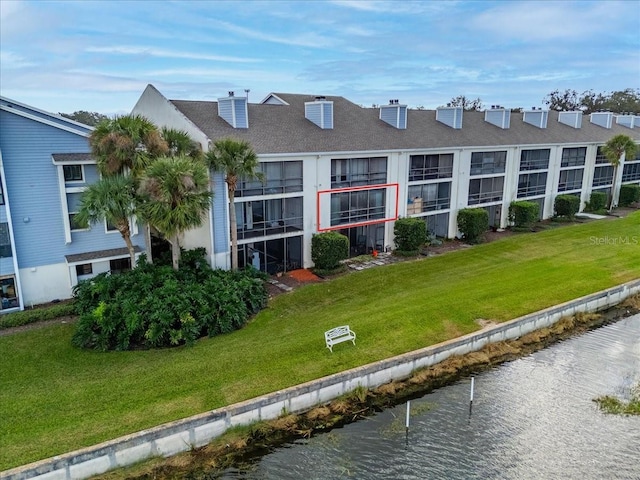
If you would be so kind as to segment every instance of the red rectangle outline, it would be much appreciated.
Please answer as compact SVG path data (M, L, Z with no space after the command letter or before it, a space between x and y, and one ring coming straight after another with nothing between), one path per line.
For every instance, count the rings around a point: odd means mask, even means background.
M317 222L318 226L317 231L320 232L336 230L361 226L365 226L375 224L388 222L397 220L399 208L399 183L389 183L385 184L381 184L352 187L344 187L335 189L321 190L317 191L316 214ZM371 190L384 188L386 189L390 187L395 187L395 217L348 224L343 224L324 228L320 228L320 195L328 193L337 193L349 191Z

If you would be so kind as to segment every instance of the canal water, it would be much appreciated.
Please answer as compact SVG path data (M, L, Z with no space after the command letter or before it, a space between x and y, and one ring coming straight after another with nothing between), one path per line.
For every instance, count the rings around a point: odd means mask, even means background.
M406 405L400 405L377 415L318 436L281 447L242 469L229 469L217 478L254 480L400 479L640 479L640 417L608 415L600 412L592 399L602 395L613 395L628 399L633 385L640 383L640 314L563 342L531 355L477 375L474 379L474 398L471 416L469 405L471 382L469 378L411 401L410 429L407 436L405 427Z

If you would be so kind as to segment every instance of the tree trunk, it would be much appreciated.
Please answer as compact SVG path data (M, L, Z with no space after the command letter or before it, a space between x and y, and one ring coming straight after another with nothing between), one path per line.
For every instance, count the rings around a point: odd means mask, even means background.
M135 252L134 247L131 241L129 222L127 221L126 225L120 225L118 229L121 235L124 240L128 250L130 256L131 270L135 267L136 263L135 258Z
M617 183L617 181L618 165L613 165L613 174L611 190L610 195L610 200L609 205L608 212L611 213L614 207L614 203Z
M169 240L171 244L172 258L172 265L174 270L179 270L179 264L181 256L178 234L174 234Z
M235 196L235 190L231 186L228 188L229 204L230 225L231 235L231 250L232 270L238 270L238 251L237 224L235 206L234 200Z
M151 237L150 226L147 222L144 226L145 249L147 262L151 264L153 263L152 254Z

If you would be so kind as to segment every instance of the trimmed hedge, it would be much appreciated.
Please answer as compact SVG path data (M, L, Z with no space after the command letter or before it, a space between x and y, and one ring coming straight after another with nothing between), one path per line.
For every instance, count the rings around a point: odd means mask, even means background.
M349 241L347 237L336 232L331 231L318 234L314 234L312 238L312 260L316 269L325 271L329 271L337 268L342 260L348 258L349 254Z
M525 201L513 201L509 207L509 220L513 223L516 228L528 228L538 220L539 216L539 204L535 202Z
M142 348L159 348L193 343L202 336L214 336L241 328L250 316L265 306L267 297L263 274L252 268L240 271L212 270L201 255L199 248L196 255L186 251L181 260L180 269L176 271L171 266L150 264L142 260L134 270L115 275L105 273L79 283L73 290L80 317L72 342L76 347L100 350L124 350Z
M482 234L488 230L489 224L488 212L483 208L466 208L460 210L457 217L458 228L467 242L472 243L478 243Z
M0 330L13 327L21 326L37 322L51 320L65 316L71 316L76 314L75 306L73 302L63 302L65 303L55 304L51 306L31 309L0 315Z
M558 195L554 201L554 205L555 215L559 217L564 217L572 219L579 210L580 206L580 198L574 195Z
M640 185L627 184L623 184L620 189L619 202L618 201L619 206L624 207L630 206L631 204L640 202Z
M427 240L426 224L424 220L417 218L409 217L411 218L401 218L396 221L394 227L395 243L398 250L404 252L412 252L417 253L421 246L425 244Z
M608 197L607 193L601 192L591 192L590 198L585 207L585 211L596 213L606 213L606 209Z

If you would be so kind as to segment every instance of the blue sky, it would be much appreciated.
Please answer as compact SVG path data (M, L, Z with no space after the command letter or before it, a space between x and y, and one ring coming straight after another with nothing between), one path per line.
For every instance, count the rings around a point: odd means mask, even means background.
M60 112L87 110L109 114L129 112L148 83L152 83L169 99L215 100L232 90L241 96L247 88L251 102L261 101L269 92L304 93L315 95L341 95L360 105L384 104L393 98L412 107L434 108L461 94L473 98L480 97L485 105L499 104L508 107L542 106L543 96L556 89L609 91L640 87L640 0L571 2L555 1L341 1L182 1L120 0L104 1L0 0L0 95L49 111Z

